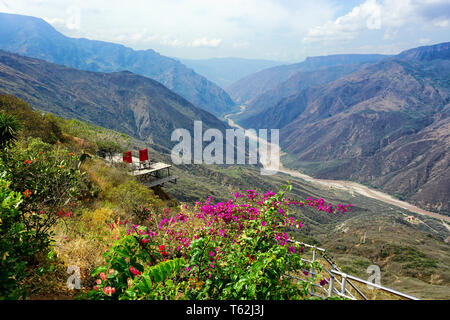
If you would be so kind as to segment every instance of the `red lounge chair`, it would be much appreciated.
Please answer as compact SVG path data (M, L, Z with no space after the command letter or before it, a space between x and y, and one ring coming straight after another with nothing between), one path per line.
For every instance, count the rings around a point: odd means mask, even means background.
M132 152L130 151L123 153L123 161L128 163L132 163Z
M141 149L143 150L139 150L139 160L140 162L147 161L149 160L148 151L148 149Z
M150 165L149 157L148 153L148 149L147 148L145 149L139 150L139 168L142 169L148 168Z

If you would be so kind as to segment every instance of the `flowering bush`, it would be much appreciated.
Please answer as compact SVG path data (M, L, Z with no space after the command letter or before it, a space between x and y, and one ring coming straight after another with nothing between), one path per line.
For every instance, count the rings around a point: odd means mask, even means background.
M35 249L32 242L30 242L31 234L26 230L25 226L20 220L20 212L18 208L23 200L20 193L10 190L9 183L4 179L5 173L0 174L0 300L7 299L16 299L25 297L26 290L19 284L26 276L27 257L35 253Z
M115 242L109 252L105 253L104 257L107 264L98 268L93 271L92 276L100 276L96 280L96 284L93 289L88 295L89 298L100 299L109 299L113 298L128 299L135 299L141 297L156 298L154 290L169 278L177 273L185 263L184 258L169 260L164 258L168 255L164 250L164 246L156 246L152 240L154 234L145 227L134 225L125 234L125 235ZM166 294L161 293L163 297L167 297Z
M127 226L122 235L105 255L106 265L97 268L92 275L97 278L95 286L87 297L99 299L296 299L307 298L308 282L294 282L286 275L301 271L307 272L312 268L320 270L318 263L312 266L302 261L303 248L292 242L286 232L286 228L302 228L302 223L288 214L289 207L311 206L326 212L345 212L351 209L351 205L340 205L335 209L321 199L310 198L305 201L296 201L285 198L285 193L290 190L290 186L282 188L277 194L270 191L264 194L259 194L254 190L248 190L246 194L236 193L230 201L213 204L211 198L204 202L196 202L192 209L187 206L175 215L167 209L162 216L148 216L154 222L150 227L137 225Z
M78 201L88 196L92 196L92 192L96 192L92 185L82 172L78 169L79 158L66 150L45 143L38 139L20 140L8 153L7 157L0 161L0 169L6 172L8 178L11 182L10 188L15 191L20 192L23 200L20 204L20 219L28 232L32 232L39 250L47 250L50 240L50 231L58 219L67 219L71 217Z

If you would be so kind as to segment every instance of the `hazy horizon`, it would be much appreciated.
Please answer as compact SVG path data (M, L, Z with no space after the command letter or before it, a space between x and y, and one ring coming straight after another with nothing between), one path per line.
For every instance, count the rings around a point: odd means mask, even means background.
M342 1L333 0L297 1L253 0L243 3L233 0L224 2L199 0L170 0L165 2L134 0L125 5L118 1L95 0L87 2L71 0L0 0L0 12L34 16L44 19L64 35L118 43L137 50L152 49L163 55L182 59L238 58L277 61L283 63L302 61L307 57L350 53L373 54L396 54L406 49L448 41L450 26L450 1L443 0L390 1L386 0Z

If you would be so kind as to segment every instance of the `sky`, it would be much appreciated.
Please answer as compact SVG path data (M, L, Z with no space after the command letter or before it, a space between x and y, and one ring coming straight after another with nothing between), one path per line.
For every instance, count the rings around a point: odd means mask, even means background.
M234 57L292 62L301 61L309 56L348 53L372 53L395 54L410 48L450 41L450 0L126 0L0 0L0 12L23 14L42 18L65 35L119 43L135 49L152 49L167 56L191 59L202 59L218 57Z

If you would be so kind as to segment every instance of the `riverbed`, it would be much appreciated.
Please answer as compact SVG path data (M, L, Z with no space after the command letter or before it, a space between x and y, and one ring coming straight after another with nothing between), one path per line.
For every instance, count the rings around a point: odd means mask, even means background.
M419 214L439 219L448 230L450 230L450 226L445 222L450 222L450 217L442 215L422 209L414 205L404 201L402 201L382 192L360 184L355 182L339 180L317 179L307 175L299 171L285 168L284 168L280 160L278 172L302 179L310 183L320 185L321 187L336 188L346 191L352 194L357 193L367 197L373 198L384 202L407 210ZM230 117L238 115L245 111L245 106L242 104L240 112L233 114L229 114L224 117L231 127L239 129L244 129L234 122ZM273 169L272 163L277 163L278 161L269 159L261 162L262 166L267 170ZM274 145L269 142L265 141L270 148L277 148L280 155L281 153L278 146ZM257 139L257 137L249 136L250 139Z

